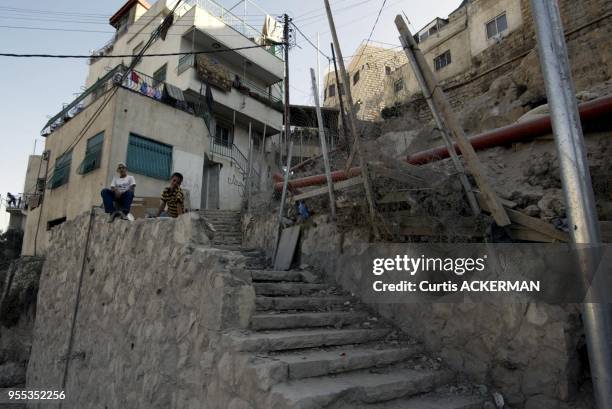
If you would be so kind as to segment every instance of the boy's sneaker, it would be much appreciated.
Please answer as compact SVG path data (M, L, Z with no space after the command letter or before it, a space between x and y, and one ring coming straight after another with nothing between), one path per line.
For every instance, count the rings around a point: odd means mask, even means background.
M114 212L109 214L107 221L108 223L112 223L119 214L120 213L116 211Z
M132 221L136 220L135 219L135 217L130 213L129 212L126 216L127 220Z

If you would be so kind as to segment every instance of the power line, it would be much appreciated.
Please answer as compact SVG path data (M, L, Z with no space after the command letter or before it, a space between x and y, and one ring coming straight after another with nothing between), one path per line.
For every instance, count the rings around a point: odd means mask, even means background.
M197 51L191 51L172 53L156 53L139 55L141 54L128 54L106 55L73 55L51 54L27 54L5 53L0 53L0 57L29 58L53 58L68 59L72 58L77 59L85 59L93 58L97 59L110 58L133 58L175 56L206 54L210 54L234 51L249 49L266 47L266 45L256 45L252 46L248 46L228 49Z
M182 0L178 0L171 12L150 36L147 42L132 61L119 80L118 83L122 83L125 79L130 71L137 65L146 51L162 33L165 29L167 31L172 24L172 20L175 11ZM106 93L105 98L101 105L95 110L90 118L86 123L75 139L71 142L61 155L55 157L57 158L64 155L72 150L84 136L114 96L119 88L116 84L114 88ZM46 180L46 184L49 183L55 172L52 172L52 175ZM42 212L41 210L39 217Z
M382 12L384 8L387 1L388 0L383 0L374 23L367 40L363 48L361 53L358 58L355 64L356 65L358 71L359 69L358 65L362 57L365 52L368 45L379 20Z
M292 24L297 31L303 36L306 41L322 55L328 59L329 61L330 57L321 51L319 47L316 46L292 21Z

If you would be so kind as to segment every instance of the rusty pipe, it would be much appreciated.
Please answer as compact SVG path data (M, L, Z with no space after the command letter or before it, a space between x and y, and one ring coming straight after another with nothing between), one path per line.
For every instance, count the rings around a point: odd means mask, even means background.
M481 150L509 143L520 142L538 136L552 133L551 117L548 115L544 117L520 123L510 125L490 131L485 132L470 138L469 139L475 150ZM612 112L612 96L609 96L596 99L579 105L579 111L582 122L587 122ZM449 150L445 147L437 147L407 156L407 162L414 165L424 164L447 158L449 157ZM456 144L453 145L458 155L462 155Z

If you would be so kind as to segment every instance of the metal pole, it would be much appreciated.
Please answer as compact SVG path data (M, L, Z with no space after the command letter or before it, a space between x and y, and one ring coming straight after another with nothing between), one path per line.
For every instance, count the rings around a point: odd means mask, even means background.
M343 101L341 89L341 84L339 77L336 61L336 58L333 44L330 44L331 48L333 62L336 81L336 90L339 101L341 117L343 128L345 136L348 141L348 130Z
M335 202L331 172L327 148L327 143L326 138L320 105L318 91L315 76L315 71L311 67L311 76L312 86L315 103L319 132L319 136L323 158L324 158L324 164L327 182L329 191L330 207L332 220L335 220L336 215L335 206Z
M318 94L320 100L320 94L321 90L320 73L320 47L319 38L319 34L317 31L317 39L316 46L317 44L316 57L316 62L317 66L316 77L317 83L316 81L317 89L317 96Z
M290 174L292 154L293 148L293 141L289 141L289 146L287 159L287 163L285 171L283 186L279 208L278 219L278 223L276 233L274 251L272 260L275 260L278 248L282 226L284 208L286 200L286 196Z
M249 142L248 165L248 171L246 180L247 180L246 184L247 202L247 211L250 212L250 206L252 182L252 173L253 149L252 126L251 122L249 122L248 134L249 136Z
M572 241L577 244L589 244L590 257L586 256L584 251L578 251L578 257L586 281L601 257L601 236L581 125L570 68L564 33L557 0L531 0L532 9L542 71L546 87L564 191ZM597 287L590 289L598 292L597 303L584 303L582 312L596 404L599 409L612 409L612 310L605 297L605 292L611 290Z
M430 95L423 93L429 106L437 126L440 131L453 163L458 173L460 181L465 191L469 204L474 215L478 215L481 213L480 208L473 191L472 186L467 177L464 167L459 159L450 136L448 133L441 116ZM412 50L401 35L399 38L414 72L418 83L423 90L428 89L428 86Z
M289 25L291 20L287 14L284 14L284 40L285 74L285 81L284 85L285 87L284 116L284 120L285 128L284 137L285 151L288 147L290 131L290 111L289 107L290 103L289 84ZM282 162L282 155L283 149L281 149L281 164Z

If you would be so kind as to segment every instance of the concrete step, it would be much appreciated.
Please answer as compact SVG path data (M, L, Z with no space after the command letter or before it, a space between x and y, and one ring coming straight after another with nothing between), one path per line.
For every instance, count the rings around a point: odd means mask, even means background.
M321 283L321 280L316 275L306 271L286 271L264 270L251 269L252 280L255 282L283 282L281 281L292 282Z
M257 332L245 334L232 334L226 335L226 340L231 347L237 351L250 352L263 352L280 351L339 345L359 344L371 342L379 340L389 333L389 329L316 329L312 330L292 330L272 331L267 333Z
M382 402L425 393L433 390L437 387L446 384L452 380L454 376L452 372L445 370L422 370L398 369L383 373L373 373L367 370L352 372L338 375L304 379L277 384L272 387L270 407L287 407L303 409L316 409L323 408L342 399L346 401L345 408L363 407L364 404Z
M329 284L317 284L297 282L267 282L265 283L254 283L255 291L257 295L280 296L289 296L310 295L330 288Z
M321 297L317 296L301 297L272 297L258 296L256 299L256 307L258 311L272 310L276 310L280 311L287 310L318 311L324 311L330 308L345 306L350 306L354 301L353 297L345 296L327 296Z
M296 313L272 314L257 314L251 317L251 329L256 330L270 330L296 328L328 327L329 326L341 327L345 325L366 321L369 314L365 312L359 311L345 312L339 311L337 312L318 312Z
M368 347L356 346L352 348L345 346L328 350L307 350L290 353L277 354L270 358L282 363L287 366L288 378L292 380L346 372L369 368L382 367L403 361L423 351L423 347L415 344L403 347L389 347L382 349L376 349L372 346Z
M363 409L482 409L486 399L480 396L475 396L469 395L467 396L449 393L445 394L432 393L419 396L404 398L387 402L368 405L363 407Z

